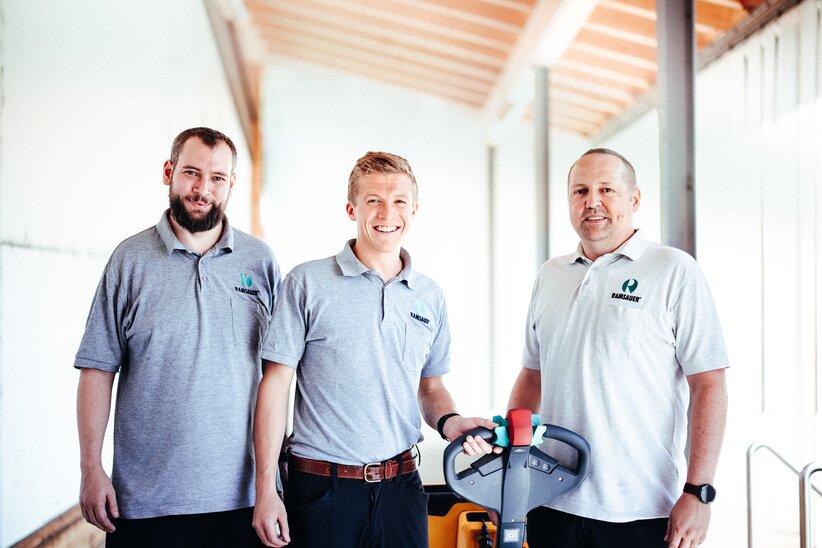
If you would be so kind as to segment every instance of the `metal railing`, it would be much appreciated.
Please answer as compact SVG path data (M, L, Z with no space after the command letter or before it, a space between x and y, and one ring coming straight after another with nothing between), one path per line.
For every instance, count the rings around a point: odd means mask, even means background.
M812 527L812 522L810 514L811 496L811 489L822 497L822 491L813 485L810 480L813 474L822 470L822 463L810 463L801 470L797 469L773 448L763 443L755 442L748 447L746 458L747 466L747 512L748 548L753 548L753 467L754 457L758 451L764 449L776 458L795 474L799 477L800 535L800 548L810 548L813 540Z
M820 494L820 491L814 487L811 481L811 476L817 472L822 471L822 462L811 463L805 466L800 474L800 547L810 547L813 541L812 524L813 523L810 515L811 501L811 488Z

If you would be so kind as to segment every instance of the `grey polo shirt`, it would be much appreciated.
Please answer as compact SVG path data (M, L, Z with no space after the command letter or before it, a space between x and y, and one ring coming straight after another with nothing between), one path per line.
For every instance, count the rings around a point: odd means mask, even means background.
M618 249L591 262L579 251L550 260L541 267L534 288L527 320L523 366L541 371L542 397L541 419L576 431L590 442L592 454L588 478L575 490L549 504L554 509L595 519L616 522L667 517L680 492L686 476L685 447L689 393L686 376L726 367L729 362L716 310L706 281L693 257L680 250L648 242L639 230ZM563 446L553 449L562 456Z
M114 426L114 457L112 478L122 517L131 518L224 511L254 505L254 470L252 436L252 416L260 374L260 343L269 321L280 278L279 268L268 246L251 236L230 227L227 220L220 241L202 256L188 249L174 237L166 212L157 225L125 240L115 250L106 267L92 304L84 335L74 363L76 368L90 368L119 373Z
M443 375L448 371L450 338L444 297L438 285L429 278L412 270L410 257L405 250L400 251L404 268L398 276L385 283L377 272L364 266L353 253L351 239L337 256L301 264L285 277L262 353L263 359L298 368L293 431L286 446L298 456L347 464L361 464L383 460L404 451L421 439L421 422L417 394L420 378Z

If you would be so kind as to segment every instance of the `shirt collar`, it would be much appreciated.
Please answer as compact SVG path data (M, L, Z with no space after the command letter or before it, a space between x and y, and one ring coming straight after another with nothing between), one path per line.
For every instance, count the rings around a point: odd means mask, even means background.
M156 224L156 229L169 255L176 249L186 251L187 249L177 238L174 233L169 220L170 209L167 209L162 215L160 221ZM218 250L222 250L233 251L234 243L234 232L228 220L227 216L223 216L223 231L220 238L214 247Z
M631 237L611 253L622 255L632 260L636 260L642 255L650 243L645 238L642 229L637 229ZM582 243L578 243L576 251L569 256L569 265L580 261L584 264L592 264L591 260L585 256L583 252Z
M338 264L344 276L358 276L363 274L372 270L361 263L354 253L353 249L356 239L352 239L347 241L343 248L335 257ZM404 248L400 248L400 258L404 267L398 276L400 281L405 281L407 286L410 288L415 280L415 274L412 269L410 254Z

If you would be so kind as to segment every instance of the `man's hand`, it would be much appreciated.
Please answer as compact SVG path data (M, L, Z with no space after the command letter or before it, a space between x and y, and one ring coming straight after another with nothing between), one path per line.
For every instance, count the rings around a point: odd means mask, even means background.
M493 430L498 425L491 420L478 417L463 417L456 415L448 419L443 426L443 432L449 440L453 440L461 436L466 432L476 428L481 427ZM477 456L493 452L500 453L502 448L493 446L479 436L468 436L463 444L463 449L466 454L470 456Z
M276 491L272 490L271 495L258 496L254 510L252 524L260 539L265 546L280 548L290 543L290 537L285 506Z
M114 489L112 484L102 467L82 472L80 496L80 505L82 514L87 522L106 532L111 533L115 531L115 527L108 517L109 512L113 518L120 518Z
M701 502L693 495L683 493L672 509L668 522L667 532L664 540L669 541L669 548L694 548L703 542L706 537L711 515L710 506Z

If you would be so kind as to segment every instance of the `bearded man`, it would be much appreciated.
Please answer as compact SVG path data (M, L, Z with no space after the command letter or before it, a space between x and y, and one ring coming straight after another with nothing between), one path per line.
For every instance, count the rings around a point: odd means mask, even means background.
M169 206L157 224L123 241L112 254L97 289L74 365L80 372L77 412L81 459L80 505L86 521L107 532L106 546L187 546L260 545L252 525L255 477L251 428L257 386L261 376L261 339L268 326L280 278L279 267L268 245L230 226L224 213L236 179L237 150L229 138L216 130L201 127L185 130L174 140L170 157L163 166L163 183L169 187ZM114 423L114 454L111 479L102 467L101 450L109 416L113 382L119 372Z

